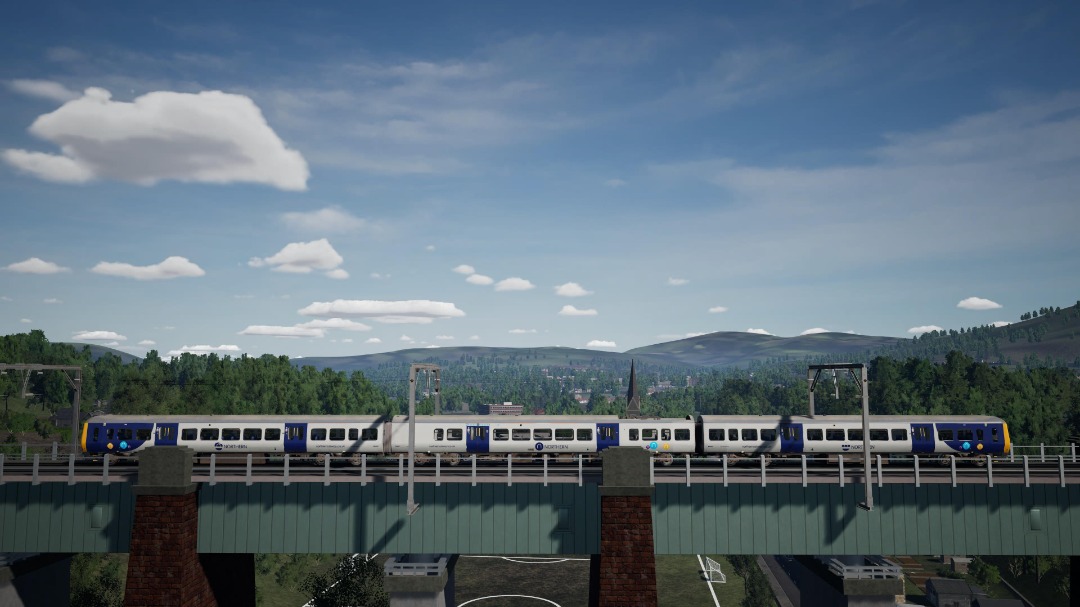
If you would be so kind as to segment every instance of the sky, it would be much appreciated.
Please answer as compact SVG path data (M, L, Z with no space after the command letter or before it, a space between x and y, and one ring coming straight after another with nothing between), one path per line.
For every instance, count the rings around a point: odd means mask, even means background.
M102 344L132 353L335 356L446 346L571 347L621 351L715 331L748 331L783 336L826 331L905 337L931 330L1010 322L1041 306L1071 306L1080 296L1080 4L1073 2L434 2L183 2L93 3L43 1L10 5L0 28L0 335L42 329L50 340Z

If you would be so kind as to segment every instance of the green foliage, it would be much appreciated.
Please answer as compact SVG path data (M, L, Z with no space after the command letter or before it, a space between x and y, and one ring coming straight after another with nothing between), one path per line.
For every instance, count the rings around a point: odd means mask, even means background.
M383 572L374 559L368 559L361 555L353 556L349 555L342 558L327 575L311 573L301 585L301 590L311 597L313 607L389 607L389 597L383 587Z
M71 564L70 601L71 607L121 607L124 601L122 564L119 555L88 553L81 553L74 556Z
M12 433L19 433L32 431L38 418L31 414L26 412L12 412L4 418L0 418L0 422L3 428Z
M973 578L980 584L985 587L997 585L1001 579L1001 575L997 566L987 563L980 558L976 557L970 564L969 571Z

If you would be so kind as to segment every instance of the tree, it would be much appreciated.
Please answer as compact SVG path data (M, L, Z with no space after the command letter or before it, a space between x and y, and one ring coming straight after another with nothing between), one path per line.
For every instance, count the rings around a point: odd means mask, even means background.
M316 607L389 607L389 597L383 587L383 573L377 561L364 555L350 555L341 559L327 575L312 574L301 584L300 589L312 598L311 606Z

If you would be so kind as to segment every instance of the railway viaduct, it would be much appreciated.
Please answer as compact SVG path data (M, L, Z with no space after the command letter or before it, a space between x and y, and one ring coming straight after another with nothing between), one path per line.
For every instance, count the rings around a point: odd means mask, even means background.
M1059 469L1043 475L998 471L977 482L943 474L935 478L879 473L867 479L859 469L841 471L838 479L810 479L806 473L771 476L751 470L709 478L679 475L654 476L647 452L632 447L605 450L602 477L538 478L425 478L414 487L419 510L409 516L405 483L368 476L346 480L318 476L256 481L249 475L232 482L193 476L191 451L159 446L140 457L136 483L90 475L32 479L5 474L0 460L0 552L130 552L126 606L254 604L253 553L534 554L593 554L593 605L656 605L654 554L781 554L804 555L899 554L1080 555L1080 475L1060 461ZM434 579L387 578L392 593L447 583L445 573ZM868 480L872 485L875 506L869 512L858 507Z

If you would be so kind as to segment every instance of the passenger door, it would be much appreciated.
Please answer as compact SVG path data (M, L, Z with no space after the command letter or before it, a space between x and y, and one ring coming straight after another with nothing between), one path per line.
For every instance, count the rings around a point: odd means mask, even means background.
M608 447L614 447L619 445L618 427L618 423L598 423L596 426L597 440L597 453Z
M781 453L803 453L804 448L803 425L798 423L780 423Z
M933 453L935 450L935 441L933 428L933 424L911 424L912 453Z
M164 424L157 424L155 440L155 445L162 446L176 446L179 432L177 423L168 423Z
M306 445L307 423L285 423L285 434L284 445L286 453L307 453Z
M490 449L489 441L490 439L490 431L489 426L483 425L468 425L466 435L466 444L468 453L489 453Z

